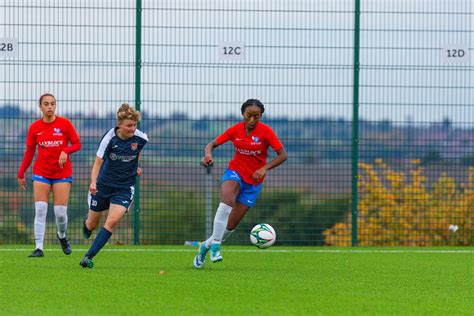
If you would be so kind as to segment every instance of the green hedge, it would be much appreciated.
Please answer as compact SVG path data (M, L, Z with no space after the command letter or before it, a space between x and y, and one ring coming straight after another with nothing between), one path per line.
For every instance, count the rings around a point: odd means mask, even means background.
M324 241L322 232L342 220L345 214L350 211L350 197L340 196L316 200L310 194L293 191L267 191L260 196L257 205L250 210L237 229L228 241L229 244L249 244L249 230L258 223L263 222L271 224L277 232L278 245L322 245ZM144 244L182 244L185 240L200 241L204 239L205 225L205 205L203 195L190 190L185 191L158 192L156 196L143 198L142 209L148 210L140 215L141 225L140 241ZM213 217L219 201L215 198L213 202ZM214 197L219 197L219 192L215 192Z

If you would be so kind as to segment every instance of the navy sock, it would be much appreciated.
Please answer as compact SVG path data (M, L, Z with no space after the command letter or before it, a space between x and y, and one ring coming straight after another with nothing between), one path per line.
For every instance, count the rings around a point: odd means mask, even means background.
M96 237L96 238L90 248L86 254L86 257L88 257L92 259L104 246L108 241L110 238L112 234L112 232L108 231L104 226L99 232Z

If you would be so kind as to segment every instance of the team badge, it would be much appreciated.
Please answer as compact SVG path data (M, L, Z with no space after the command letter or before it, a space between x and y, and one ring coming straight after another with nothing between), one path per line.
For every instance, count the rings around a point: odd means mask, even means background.
M253 141L255 142L259 142L259 137L253 136L252 137Z
M54 132L56 133L60 133L60 129L58 128L53 128Z
M132 143L131 146L131 150L135 150L133 151L137 150L138 146L138 143Z

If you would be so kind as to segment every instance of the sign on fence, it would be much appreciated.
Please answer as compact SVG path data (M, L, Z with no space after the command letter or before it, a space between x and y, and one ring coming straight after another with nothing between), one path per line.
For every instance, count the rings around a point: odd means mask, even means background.
M0 38L0 57L17 57L18 55L18 43L17 39L11 38Z

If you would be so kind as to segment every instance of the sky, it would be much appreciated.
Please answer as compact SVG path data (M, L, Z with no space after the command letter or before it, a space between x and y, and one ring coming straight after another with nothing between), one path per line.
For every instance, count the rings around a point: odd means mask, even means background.
M219 1L173 0L159 1L143 0L141 64L141 108L152 114L167 116L177 112L185 113L192 118L238 115L241 104L248 98L259 98L267 107L266 116L294 119L326 117L352 119L354 71L354 2L346 0L330 1L303 0L293 1L273 0ZM60 113L86 112L106 115L112 112L123 102L135 103L135 61L136 21L135 0L81 1L0 0L0 38L18 42L15 56L0 55L0 105L17 105L24 109L33 109L39 95L46 91L56 94ZM360 37L359 116L369 120L390 120L398 122L436 122L448 118L455 123L465 124L474 122L472 41L474 34L474 4L467 0L361 0ZM236 47L241 54L223 54ZM459 51L465 52L463 57L452 57Z

